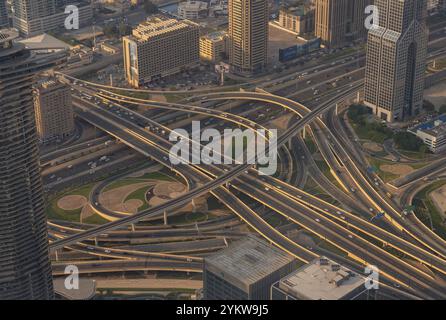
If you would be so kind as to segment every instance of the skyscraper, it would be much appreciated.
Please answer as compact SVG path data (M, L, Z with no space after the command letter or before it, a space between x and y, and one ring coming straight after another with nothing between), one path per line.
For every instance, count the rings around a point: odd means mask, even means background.
M256 73L264 70L267 64L268 32L268 0L229 0L228 6L229 10L229 29L228 33L229 39L229 57L230 63L234 71L240 73Z
M323 43L328 46L333 47L340 45L345 41L346 25L347 20L346 17L347 9L349 0L316 0L316 4L315 33L317 37L320 37Z
M426 0L374 0L379 12L379 25L375 25L369 32L367 44L367 58L365 84L365 104L372 109L374 114L387 122L400 121L411 116L418 114L421 110L423 102L424 78L426 63L428 32L426 24Z
M17 31L10 29L1 29L0 34L0 242L0 299L51 299L53 295L51 269L48 252L48 240L38 154L36 129L34 117L32 88L33 82L33 74L48 67L57 61L57 57L49 57L43 61L37 58L21 44L13 43L13 39L18 37Z
M6 2L6 0L0 0L0 28L5 27L6 27L9 25L8 18Z
M365 16L365 8L374 0L316 0L315 3L316 7L315 12L315 32L316 36L321 38L323 44L329 47L338 47L358 39L365 38L366 34L366 30L364 26Z
M70 87L52 78L46 78L35 87L34 107L38 137L41 142L52 142L63 139L69 136L73 133L75 128Z
M13 7L14 11L13 16L13 26L19 30L22 35L29 37L41 34L45 32L54 30L64 27L65 19L69 16L65 11L65 5L70 4L74 4L74 2L70 0L13 0ZM93 12L90 0L79 0L75 3L78 9L80 27L87 24L92 20Z
M158 16L142 23L135 28L130 36L123 37L123 45L124 67L126 78L129 84L136 87L156 79L174 74L189 67L195 66L199 64L199 25L189 20L179 20L162 16Z

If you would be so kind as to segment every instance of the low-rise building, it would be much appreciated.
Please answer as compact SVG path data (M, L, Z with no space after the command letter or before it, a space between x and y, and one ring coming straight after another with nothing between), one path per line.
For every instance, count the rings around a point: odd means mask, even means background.
M201 37L200 38L200 58L203 60L208 61L213 63L217 63L221 61L227 54L228 46L228 38L226 32L220 31L222 32L214 32Z
M51 79L46 79L38 84L35 89L34 104L37 131L40 141L44 143L63 139L70 135L74 132L74 118L70 88L66 85L61 83L54 79L50 78Z
M66 68L68 69L72 69L88 65L92 63L93 61L93 50L90 48L86 46L82 45L76 45L70 50L70 54L67 60L67 63Z
M208 13L208 2L188 0L190 1L188 1L182 2L178 4L178 8L177 10L178 16L184 19L198 19L202 17L207 17Z
M179 20L162 16L158 16L141 24L133 30L132 35L123 37L123 44L124 66L126 79L130 85L137 87L152 80L174 74L188 68L199 64L199 25L189 20Z
M119 48L113 44L106 41L100 43L100 47L101 51L102 51L108 54L112 55L120 52L120 48Z
M301 35L309 33L314 32L315 18L315 10L308 6L303 5L294 7L282 6L279 11L279 22L280 26L297 34Z
M325 257L320 257L305 265L273 284L271 288L271 300L351 300L361 298L366 291L364 278L348 269Z
M422 124L416 126L408 130L408 132L412 133L419 137L428 147L433 153L437 153L446 150L446 114L443 114L432 120Z
M297 268L297 263L296 258L255 236L251 235L232 244L227 248L205 258L204 265L204 300L227 300L231 299L240 300L269 300L271 285Z

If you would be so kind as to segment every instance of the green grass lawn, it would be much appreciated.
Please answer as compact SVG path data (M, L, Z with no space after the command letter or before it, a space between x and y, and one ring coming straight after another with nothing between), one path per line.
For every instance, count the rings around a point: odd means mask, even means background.
M166 94L164 95L167 101L168 102L175 103L187 98L187 97L191 96L188 94Z
M318 151L318 149L312 138L310 134L307 134L305 139L304 140L305 143L307 147L311 154L313 154Z
M59 199L63 198L64 196L71 195L80 195L85 197L88 199L91 190L96 183L91 183L84 186L71 190L65 192L59 195L52 199L50 199L48 204L46 208L46 211L48 219L55 219L68 221L79 222L80 218L80 214L82 209L70 210L64 210L58 207L57 203Z
M432 201L429 196L430 193L446 184L446 180L441 180L433 183L422 190L414 197L415 213L420 220L429 228L431 227L431 220L436 233L444 239L446 240L446 227L442 224L443 218Z
M147 186L145 186L136 190L130 194L128 196L125 200L126 201L133 199L139 200L143 202L143 204L138 210L138 212L149 208L149 204L146 201L146 197L145 197L147 190L151 187Z
M163 180L166 181L174 181L174 178L162 172L154 172L150 173L146 173L141 177L139 178L144 179Z
M282 217L279 213L271 213L264 218L266 222L272 226L273 227L279 227L285 219L284 219L283 215Z
M399 152L403 155L408 157L412 159L419 160L429 160L429 159L432 155L428 153L427 153L412 151L403 150L399 149L398 152Z
M218 199L213 196L209 196L207 199L207 202L208 210L213 210L222 208L223 206L219 201Z
M398 178L401 176L396 174L395 174L381 170L380 167L382 165L393 165L397 163L395 163L390 161L386 161L371 157L367 157L368 162L373 166L377 168L377 172L376 172L381 178L384 182L388 182Z
M191 223L196 222L204 221L208 219L208 215L202 212L192 212L190 213L182 213L174 216L168 217L168 220L169 224L174 224L178 225Z
M351 122L351 125L354 129L356 133L361 140L367 140L378 143L379 144L383 144L385 140L392 138L392 135L382 132L374 130L370 130L367 127L354 123Z
M337 180L333 175L330 170L330 168L326 162L324 161L326 160L315 160L315 162L323 174L336 186L340 189L343 190L343 188Z
M103 192L109 191L116 188L129 185L138 183L145 182L149 180L174 181L175 179L167 174L160 171L156 172L146 173L140 177L125 177L115 181L106 186L103 190Z
M143 182L147 181L145 179L135 178L123 178L113 182L106 186L103 190L103 192L106 192L117 188L134 184Z

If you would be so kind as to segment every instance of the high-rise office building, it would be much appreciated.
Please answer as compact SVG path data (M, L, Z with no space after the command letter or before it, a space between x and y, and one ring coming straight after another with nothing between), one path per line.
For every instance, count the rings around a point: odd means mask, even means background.
M71 92L69 87L66 85L61 83L54 79L45 79L36 86L35 90L34 103L37 131L40 141L45 142L49 142L63 139L70 135L74 132L74 118L72 106Z
M12 42L18 37L18 32L13 29L1 29L0 35L0 194L0 299L51 299L53 295L51 268L49 260L47 230L39 162L39 155L34 115L32 90L34 73L50 67L58 61L58 56L46 56L42 58L36 57L21 44Z
M366 17L365 10L366 7L374 1L372 0L315 0L316 9L315 10L315 35L321 38L323 44L332 48L344 45L358 39L365 38L366 34L364 23Z
M9 25L7 9L6 0L0 0L0 28L5 28Z
M64 28L66 19L70 13L65 13L65 4L74 4L78 8L79 20L79 27L83 26L91 22L93 17L93 10L89 0L83 0L73 1L67 0L63 1L49 0L15 0L13 3L14 14L13 12L13 26L20 31L21 35L29 37L44 33L48 31L56 30L60 28Z
M399 121L417 114L421 111L423 102L424 78L426 63L428 32L426 24L426 0L374 0L379 12L379 25L375 25L369 32L367 44L367 58L365 82L365 104L370 107L375 115L388 122Z
M269 17L268 10L268 0L229 0L228 4L229 16L229 27L228 31L229 41L229 62L234 72L241 73L255 73L263 71L266 67L267 63L268 41L268 21Z
M345 41L346 23L347 19L346 14L349 0L316 0L315 25L315 35L321 38L323 44L332 47L338 46Z
M199 25L188 20L178 20L162 16L158 16L141 24L133 30L132 35L123 38L123 45L124 67L126 78L129 84L136 87L156 79L177 73L186 68L197 65L200 59L199 52Z
M249 236L232 244L229 247L210 256L205 258L204 267L204 299L209 300L270 300L270 291L272 284L293 271L297 268L297 260L292 256L262 240L254 236Z

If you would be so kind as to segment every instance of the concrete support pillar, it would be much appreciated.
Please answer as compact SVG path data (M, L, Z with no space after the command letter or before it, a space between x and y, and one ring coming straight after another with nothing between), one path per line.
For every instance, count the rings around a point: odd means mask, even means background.
M132 232L135 232L135 226L132 222L131 227Z
M94 239L95 246L98 246L98 241L96 236Z
M303 140L304 139L306 139L306 126L304 126L302 133Z
M164 225L168 225L167 210L165 210L164 213Z
M196 208L195 199L192 199L191 202L192 207L192 211L195 213L196 212Z

